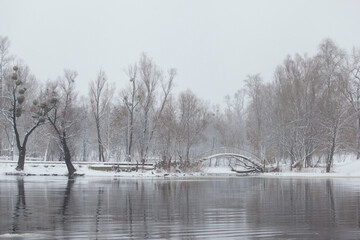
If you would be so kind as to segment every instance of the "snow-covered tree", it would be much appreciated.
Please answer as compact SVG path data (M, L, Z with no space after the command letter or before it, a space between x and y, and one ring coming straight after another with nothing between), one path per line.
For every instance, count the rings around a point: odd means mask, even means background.
M51 125L54 131L55 135L59 141L64 157L65 162L68 170L69 176L72 176L76 170L72 163L71 158L71 152L69 146L69 140L76 135L76 131L77 125L81 122L82 114L80 110L77 106L77 93L75 90L75 80L77 76L77 72L70 70L64 70L64 76L60 78L56 81L49 83L48 87L47 98L49 103L54 104L53 108L47 115L47 119Z
M208 125L210 118L210 114L207 105L200 99L190 90L185 91L180 93L178 100L178 120L176 132L176 138L178 146L178 155L181 160L185 160L185 164L189 164L190 158L191 149L198 143L203 139L203 135L204 131Z
M2 105L1 112L6 119L11 124L15 138L15 140L19 155L16 170L23 170L24 168L27 145L30 136L34 131L34 130L45 123L45 117L49 110L50 111L52 106L46 106L38 103L36 96L37 95L36 82L35 77L31 75L28 67L22 64L18 64L14 66L11 74L5 76L4 80L5 82L5 87L2 99Z
M114 90L114 89L110 87L107 83L107 79L106 75L104 71L100 70L96 79L90 83L89 95L90 99L91 106L91 110L95 123L97 136L98 152L98 161L105 161L104 150L105 152L101 129L103 124L102 121L108 112L110 107L111 102Z

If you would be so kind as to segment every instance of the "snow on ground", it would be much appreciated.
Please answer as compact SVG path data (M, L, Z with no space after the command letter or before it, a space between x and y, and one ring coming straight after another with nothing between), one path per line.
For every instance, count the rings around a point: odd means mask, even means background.
M202 169L202 172L210 174L219 174L223 173L226 174L235 173L231 171L230 167L226 166L219 166L217 167L207 167Z
M360 160L357 160L355 155L346 155L348 156L343 156L343 157L340 162L338 162L336 166L334 168L334 175L345 176L347 176L360 177Z
M38 164L28 163L30 164L25 163L24 171L19 172L15 170L16 162L12 163L0 163L0 175L15 175L21 173L21 175L29 175L52 176L67 176L68 172L65 164ZM119 173L112 171L99 171L90 169L89 165L85 165L73 163L73 164L76 169L76 174L80 175L91 176L102 176L106 177L121 176L130 177L135 176L143 177L141 176L147 177L151 177L156 176L155 171L133 172L119 172Z
M164 171L154 170L143 170L126 172L126 171L117 172L113 171L103 171L90 169L88 165L73 163L73 164L77 171L76 172L77 175L82 175L92 177L115 177L138 178L167 177L194 177L207 176L211 175L215 176L220 173L215 171L212 173L195 172L189 173L168 173ZM14 175L37 176L67 176L68 172L65 164L58 164L60 163L53 164L51 163L47 164L25 163L24 171L16 171L16 162L0 162L0 175ZM235 175L233 171L232 173L229 168L228 175ZM221 171L221 174L226 174L225 171Z
M140 170L137 172L133 171L129 172L121 171L122 172L91 170L88 165L74 163L75 168L77 169L76 174L94 177L133 177L137 178L166 177L190 177L213 176L236 176L237 174L231 170L229 166L225 165L207 167L202 167L200 171L191 173L168 173L164 171L154 170ZM344 155L340 156L337 156L334 162L334 165L330 173L325 173L325 167L315 168L303 168L301 171L296 169L291 172L287 167L283 167L281 172L275 172L259 174L256 176L273 177L360 177L360 160L356 160L356 157L352 155ZM25 171L19 172L23 175L52 176L63 176L67 175L67 169L65 164L51 164L53 163L45 164L38 164L29 162L25 164ZM15 170L16 162L0 162L0 175L13 174L20 174Z
M325 166L314 168L304 168L300 171L295 169L291 171L287 168L283 168L282 172L266 173L262 174L269 177L273 176L296 177L360 177L360 160L357 160L355 155L335 155L334 158L334 165L331 169L330 173L326 173Z

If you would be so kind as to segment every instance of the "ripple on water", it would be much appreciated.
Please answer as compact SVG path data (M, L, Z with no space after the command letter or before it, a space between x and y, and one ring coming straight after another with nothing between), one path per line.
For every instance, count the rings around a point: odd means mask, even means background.
M201 181L143 180L132 179L111 181L81 178L73 180L45 178L33 180L27 176L23 178L9 178L5 181L0 181L0 239L176 239L223 239L336 239L359 239L360 201L360 193L357 187L349 187L349 182L339 179L275 179L247 178L201 179ZM360 178L350 183L360 185Z

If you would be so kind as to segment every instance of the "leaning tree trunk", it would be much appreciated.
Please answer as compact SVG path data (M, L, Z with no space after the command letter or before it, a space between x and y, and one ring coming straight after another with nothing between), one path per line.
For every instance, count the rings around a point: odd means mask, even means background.
M58 136L64 153L64 158L68 171L68 173L69 177L73 176L76 170L73 165L71 161L71 156L69 148L68 149L66 138L67 140L66 131L62 130L59 130L55 124L56 118L54 122L49 116L48 119L51 124L57 133Z
M70 151L67 145L65 134L66 133L63 133L63 137L61 139L61 143L63 148L64 154L65 155L64 158L68 171L69 176L72 176L75 172L76 170L73 165L71 161L71 156Z

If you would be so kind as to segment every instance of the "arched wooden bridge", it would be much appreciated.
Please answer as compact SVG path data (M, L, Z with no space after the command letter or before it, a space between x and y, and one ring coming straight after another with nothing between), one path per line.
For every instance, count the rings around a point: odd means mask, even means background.
M229 162L229 167L231 167L234 171L239 172L263 172L265 171L264 167L263 162L260 158L253 154L249 152L242 150L234 148L228 148L224 147L222 148L214 149L210 151L206 152L202 154L196 158L199 162L202 162L213 159L221 159L226 158L231 159L235 159L236 163L243 167L247 171L236 171L230 163Z

